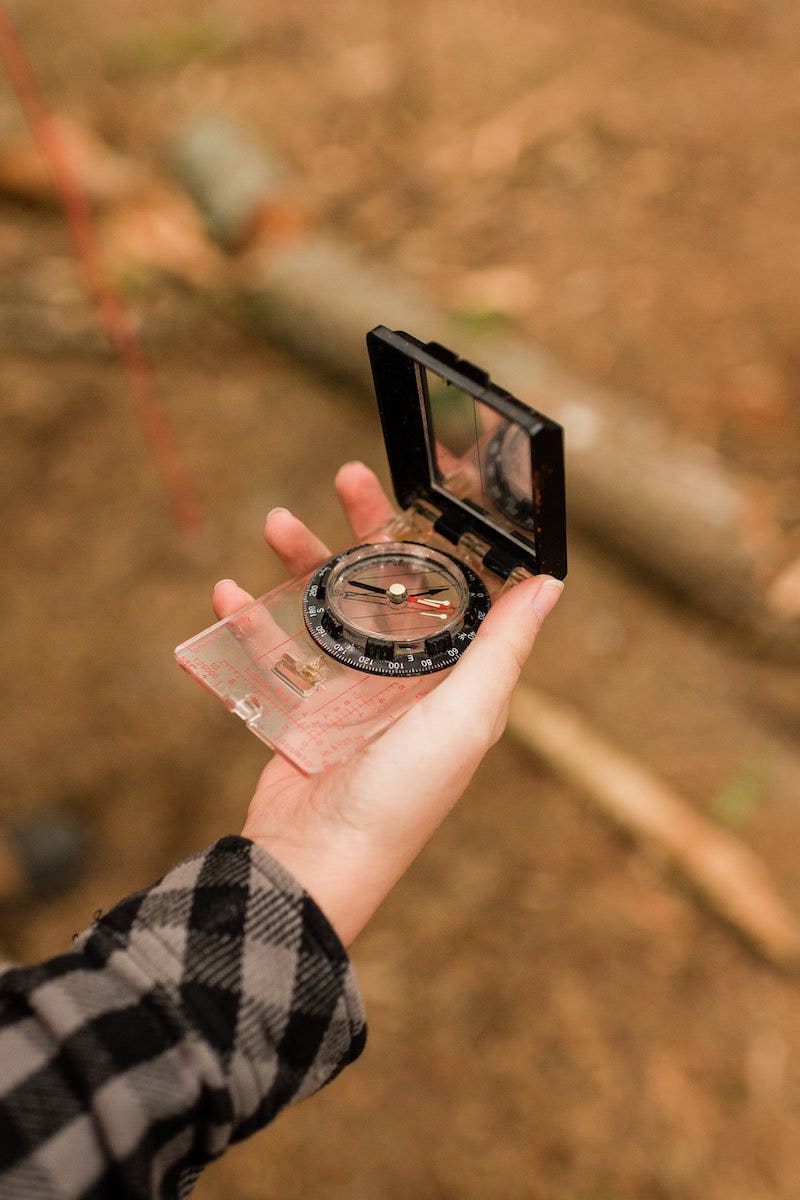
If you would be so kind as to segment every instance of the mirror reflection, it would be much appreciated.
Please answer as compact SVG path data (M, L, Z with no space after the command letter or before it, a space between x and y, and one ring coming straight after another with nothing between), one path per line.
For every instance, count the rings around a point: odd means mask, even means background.
M527 546L532 543L521 531L535 528L530 435L522 426L507 420L490 407L425 367L423 373L426 393L432 475L438 487L490 518L503 532L510 533Z

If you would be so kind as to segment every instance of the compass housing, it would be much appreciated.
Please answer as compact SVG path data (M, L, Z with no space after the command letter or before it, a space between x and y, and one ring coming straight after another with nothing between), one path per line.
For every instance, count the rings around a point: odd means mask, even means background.
M303 597L303 616L308 633L319 648L343 665L365 673L400 677L425 675L452 667L474 638L492 603L481 577L460 559L417 542L373 542L345 551L324 563L310 578ZM445 592L452 600L431 599Z
M567 570L563 438L563 427L492 383L486 372L435 342L424 343L410 335L378 325L366 338L389 466L397 500L404 510L423 500L441 513L435 524L436 532L455 545L468 533L490 547L482 559L485 566L504 579L518 566L534 574L548 573L563 580ZM498 457L497 447L512 440L516 446L512 490L503 485L503 459ZM511 439L497 435L515 425L519 432ZM517 505L503 502L513 492Z

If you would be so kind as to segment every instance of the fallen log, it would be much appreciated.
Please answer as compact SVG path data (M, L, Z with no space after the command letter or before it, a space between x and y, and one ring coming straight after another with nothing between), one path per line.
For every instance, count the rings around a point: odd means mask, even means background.
M148 174L136 161L114 150L86 126L65 116L53 117L53 128L70 161L88 200L99 209L126 199L148 183ZM0 193L25 202L58 207L59 200L50 166L34 140L27 132L17 132L0 140Z
M517 741L544 761L554 773L579 789L592 806L619 829L676 869L713 911L727 923L760 955L783 970L800 967L800 928L795 917L777 893L764 863L733 834L709 822L670 787L592 728L576 710L549 698L523 682L513 694L507 729Z
M173 146L173 166L182 183L206 219L211 234L218 243L230 251L238 250L263 234L288 220L288 231L305 229L304 213L296 189L283 165L264 151L254 154L250 140L242 136L241 128L231 119L220 114L196 119L187 125Z
M503 385L562 422L566 432L569 513L575 525L713 614L755 632L762 648L794 659L800 657L800 592L769 586L794 555L771 504L759 488L735 475L715 452L692 443L641 408L562 369L543 349L508 336L465 334L463 325L385 267L365 263L352 249L297 222L289 237L283 224L277 238L267 216L272 205L286 206L286 177L269 153L232 122L225 123L226 152L218 159L221 125L215 116L211 135L203 137L197 119L175 143L172 161L214 228L224 227L226 244L245 246L239 260L238 291L244 314L261 333L332 374L371 388L363 342L365 330L379 322L452 345L488 367ZM251 182L259 160L263 190L235 187L236 172ZM233 223L226 189L249 196Z

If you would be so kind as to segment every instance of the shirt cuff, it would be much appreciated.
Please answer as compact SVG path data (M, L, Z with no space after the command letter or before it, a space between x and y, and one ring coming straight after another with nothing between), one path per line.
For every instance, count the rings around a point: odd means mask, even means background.
M207 1119L216 1128L214 1152L262 1127L285 1105L314 1093L361 1053L367 1038L363 1004L347 953L329 922L293 876L264 850L246 838L229 836L174 868L153 887L122 902L100 919L81 940L85 954L113 958L116 971L124 970L125 960L163 988L176 1004L178 1018L194 1035L197 1064L204 1078Z

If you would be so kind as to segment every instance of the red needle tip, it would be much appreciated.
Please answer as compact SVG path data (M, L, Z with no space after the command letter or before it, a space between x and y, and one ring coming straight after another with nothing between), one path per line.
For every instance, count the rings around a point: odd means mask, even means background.
M453 608L451 602L447 601L434 601L408 596L407 603L421 607L437 609L442 608Z

